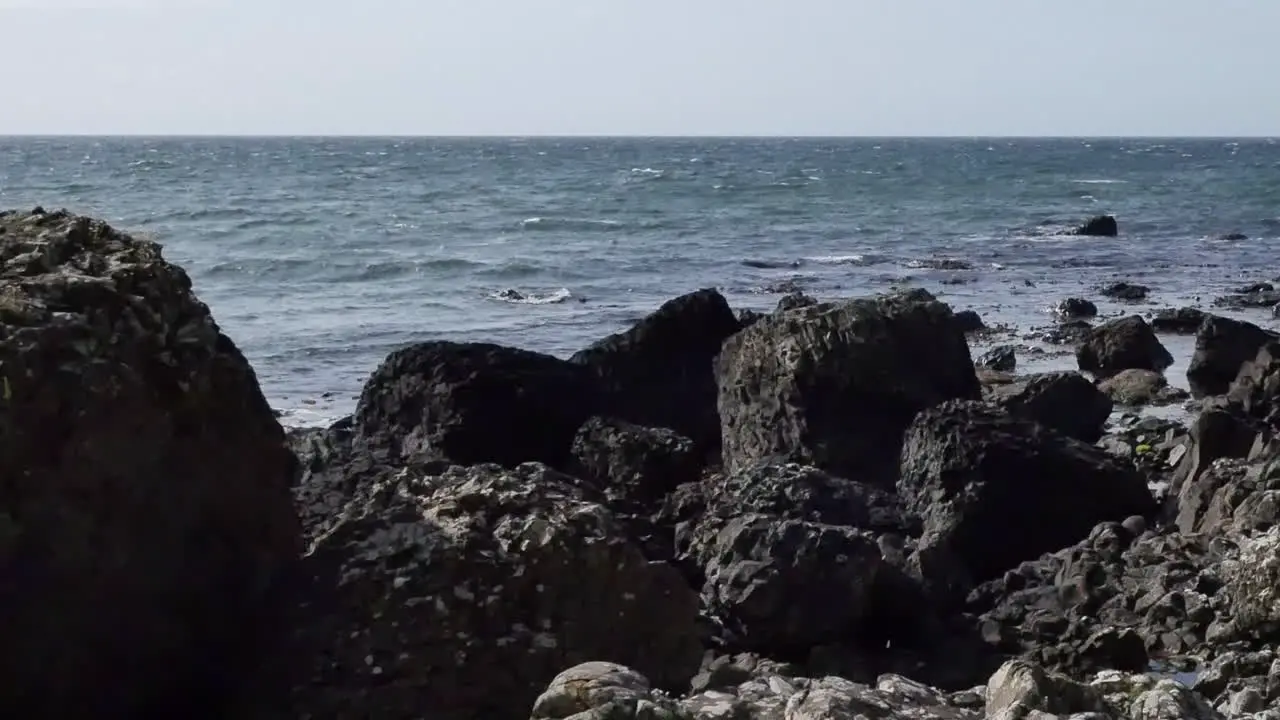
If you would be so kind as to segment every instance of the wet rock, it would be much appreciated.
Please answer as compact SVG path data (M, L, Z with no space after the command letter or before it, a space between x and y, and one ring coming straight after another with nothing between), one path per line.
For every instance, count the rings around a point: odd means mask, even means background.
M535 701L530 720L695 720L676 701L650 687L648 679L634 670L617 664L594 661L580 664L562 672L553 679L545 692Z
M741 330L742 326L721 294L713 289L704 289L667 301L657 310L626 331L610 336L573 355L569 362L584 366L604 389L603 413L645 426L669 428L693 440L700 452L713 453L719 447L720 429L716 406L717 393L713 368L725 340Z
M612 516L577 480L531 462L509 470L493 464L464 467L374 466L358 483L351 498L308 550L306 599L297 621L299 654L311 663L298 685L291 717L419 718L426 707L441 720L522 716L562 669L580 662L605 661L633 667L663 689L682 688L697 670L701 659L696 596L671 565L646 561ZM328 481L323 477L308 477L303 483Z
M1275 288L1273 284L1269 282L1255 282L1255 283L1237 288L1232 292L1239 294L1246 294L1268 292L1273 292Z
M1199 531L1205 515L1214 496L1223 485L1231 481L1235 474L1235 466L1221 466L1215 474L1206 476L1209 470L1223 459L1244 459L1253 445L1256 432L1255 426L1230 408L1212 407L1201 413L1192 424L1188 449L1174 473L1172 491L1177 500L1177 525L1186 533Z
M1245 362L1255 359L1262 346L1280 337L1250 323L1209 314L1197 331L1195 351L1188 368L1187 375L1192 392L1198 396L1215 395L1225 393Z
M1238 232L1231 232L1218 236L1218 239L1225 241L1241 241L1249 239L1246 234Z
M731 470L764 459L794 461L815 466L845 477L881 484L893 483L902 431L919 410L953 397L979 397L980 391L966 341L949 307L940 302L899 295L822 304L771 316L727 340L717 366L725 466Z
M1150 321L1152 328L1158 333L1186 335L1195 334L1208 315L1204 311L1190 307L1167 308L1157 311Z
M1104 426L1113 408L1112 401L1079 373L1063 372L1031 375L992 389L989 399L1013 415L1036 422L1083 442L1096 442L1102 435Z
M1144 478L1100 449L1068 438L1035 423L1012 417L979 402L953 401L921 413L906 432L898 490L908 511L922 517L924 534L919 548L940 549L953 556L965 574L977 584L992 579L1021 563L1083 539L1097 523L1109 520L1118 522L1132 515L1152 515L1156 508Z
M1146 286L1124 282L1117 282L1104 287L1101 291L1102 295L1109 298L1122 301L1138 301L1146 299L1150 292L1150 288Z
M1160 373L1150 370L1129 369L1105 379L1098 384L1098 388L1117 404L1134 407L1148 405L1165 405L1187 399L1189 395L1184 391L1169 386L1166 378Z
M788 293L779 299L775 312L785 312L789 310L815 305L819 302L812 297L801 291L797 290Z
M358 443L387 453L391 460L445 459L462 464L491 462L510 467L528 461L542 462L557 467L565 467L576 430L600 408L598 388L582 367L547 355L493 344L434 341L413 345L391 352L373 373L364 387L354 415Z
M1141 316L1135 315L1108 322L1095 328L1077 351L1077 361L1081 370L1103 379L1128 369L1141 369L1161 372L1172 364L1173 358L1166 348L1159 342L1151 328Z
M1093 331L1094 326L1083 320L1071 320L1049 328L1041 329L1037 337L1047 343L1058 345L1067 345L1078 344L1086 340Z
M977 364L989 369L1001 372L1014 372L1017 363L1015 346L1009 345L1002 345L993 348L982 355Z
M1269 342L1260 348L1256 356L1242 365L1237 376L1228 389L1226 400L1248 417L1263 421L1272 427L1280 426L1280 342Z
M1108 215L1101 215L1091 218L1073 231L1073 234L1083 236L1115 237L1118 236L1118 225L1114 216Z
M963 333L971 333L983 330L987 327L981 317L976 311L970 310L963 310L955 313L954 318L957 325Z
M1076 319L1097 317L1098 311L1096 305L1088 300L1080 298L1067 298L1054 307L1054 314L1065 319Z
M1213 302L1214 306L1240 310L1262 308L1271 308L1280 302L1280 292L1272 290L1255 290L1250 292L1239 293L1215 298Z
M247 680L267 682L248 667L275 638L277 590L300 551L300 535L289 492L297 463L248 363L193 292L187 273L164 260L160 245L126 235L90 217L38 210L31 213L0 213L0 632L5 640L0 655L0 714L9 717L172 717L220 711Z
M764 313L749 309L738 309L735 314L741 328L748 327L767 315Z

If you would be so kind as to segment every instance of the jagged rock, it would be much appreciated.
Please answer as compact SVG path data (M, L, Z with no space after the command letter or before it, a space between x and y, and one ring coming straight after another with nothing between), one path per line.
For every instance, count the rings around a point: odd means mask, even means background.
M741 328L746 328L753 324L767 315L761 312L749 309L738 309L735 314Z
M1208 315L1197 331L1195 351L1188 368L1187 375L1192 392L1198 396L1215 395L1225 393L1236 378L1244 364L1256 358L1260 349L1266 344L1280 337L1250 323L1218 316Z
M1222 715L1209 705L1205 700L1183 685L1171 680L1161 680L1155 687L1143 693L1130 704L1128 713L1132 720L1224 720Z
M1093 329L1077 352L1077 361L1080 369L1101 378L1109 377L1127 369L1143 369L1161 372L1172 364L1173 358L1166 348L1159 342L1150 326L1141 316L1135 315L1108 322Z
M1083 442L1095 442L1103 435L1103 428L1113 408L1112 401L1086 378L1075 372L1033 374L993 389L990 398L994 403L1011 414L1040 424Z
M1271 308L1280 302L1280 292L1269 289L1244 289L1247 291L1215 298L1213 302L1214 306L1240 310L1259 308Z
M1019 708L1026 710L1036 710L1060 715L1085 712L1104 712L1106 708L1100 695L1093 688L1076 682L1064 676L1048 672L1035 664L1020 660L1013 660L1003 664L991 678L987 686L985 711L988 717L997 717L1002 713Z
M1101 215L1090 218L1082 225L1075 229L1072 234L1083 236L1114 237L1118 236L1118 225L1115 217L1110 215Z
M1240 409L1246 416L1263 422L1272 427L1280 425L1280 342L1270 342L1260 348L1256 356L1242 365L1237 376L1228 389L1227 398L1230 404Z
M1188 395L1185 391L1170 387L1164 375L1153 370L1127 369L1105 379L1098 384L1098 389L1118 404L1133 407L1156 404L1167 404L1187 399Z
M1085 341L1092 333L1094 326L1085 320L1077 319L1066 321L1049 328L1042 329L1038 334L1033 336L1047 343L1059 345L1067 345L1078 344Z
M308 585L298 621L297 653L311 662L298 684L291 716L418 718L426 707L440 720L521 716L562 668L594 659L634 667L663 689L683 688L698 668L702 652L696 620L697 597L671 565L646 561L608 512L579 481L532 462L509 470L491 464L460 467L374 466L358 483L353 497L313 543L305 560Z
M1204 311L1190 307L1168 308L1157 311L1150 321L1151 326L1158 333L1163 333L1184 335L1196 333L1208 315Z
M0 655L0 714L9 717L173 717L220 710L252 673L246 667L275 637L275 592L300 551L300 535L289 492L297 463L247 361L195 295L186 272L164 260L159 245L121 233L96 219L38 209L30 213L0 213L0 632L5 640Z
M1062 318L1069 319L1079 319L1096 317L1098 313L1098 309L1094 303L1088 300L1081 298L1067 298L1054 307L1054 313Z
M1202 481L1202 475L1221 459L1245 458L1253 445L1257 431L1257 427L1233 407L1207 407L1191 425L1188 448L1174 472L1171 491L1178 504L1178 524L1183 532L1192 532L1197 528L1213 496L1227 477L1222 475Z
M987 327L981 317L976 311L970 310L964 310L954 313L956 323L963 333L971 333L983 330Z
M510 467L532 460L564 468L576 431L600 406L597 386L582 367L548 355L493 344L431 341L392 351L366 382L354 415L358 443L386 452L391 460L445 459L462 464L495 463Z
M819 302L799 289L785 294L779 301L774 312L785 312L789 310L815 305Z
M1016 368L1016 348L1011 345L1002 345L993 348L982 355L977 364L998 372L1013 372Z
M1101 291L1102 295L1116 300L1127 301L1138 301L1146 299L1151 289L1146 286L1124 282L1117 282L1104 287Z
M989 580L1027 560L1082 540L1099 521L1120 521L1132 515L1151 515L1156 508L1144 478L1097 447L1075 441L1037 424L1009 416L979 402L953 401L920 413L906 432L898 490L908 510L923 518L922 548L939 547L954 555L969 577L978 582Z
M1236 556L1222 564L1223 591L1230 602L1234 634L1263 642L1273 643L1280 635L1280 594L1275 589L1280 586L1280 527L1273 527L1257 536L1243 541Z
M661 509L664 499L681 484L697 482L700 478L702 465L692 441L668 429L642 427L616 419L595 417L585 423L574 439L570 473L591 483L603 492L609 508L652 560L669 560L673 556L671 529L655 526L652 516Z
M535 701L530 720L695 720L676 701L650 687L648 679L634 670L617 664L595 661L580 664L562 672L553 679L545 692Z
M583 366L598 380L604 391L604 413L644 426L669 428L693 440L700 452L712 452L719 447L720 428L716 404L716 386L713 366L724 341L743 327L722 295L714 289L703 289L670 300L630 329L608 337L573 355L569 362Z
M786 460L813 465L845 477L883 484L892 483L901 433L917 411L953 397L979 397L980 391L966 341L948 305L916 295L907 297L899 295L812 306L770 316L729 339L718 361L719 397L725 464L730 470L763 459Z

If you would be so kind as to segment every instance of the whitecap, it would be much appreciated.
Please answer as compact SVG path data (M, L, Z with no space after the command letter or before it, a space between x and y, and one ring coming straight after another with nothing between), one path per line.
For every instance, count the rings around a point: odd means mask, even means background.
M621 228L623 224L616 220L581 218L561 218L536 216L522 220L520 224L522 229L538 231L563 230L589 230L596 229L609 230Z
M804 260L820 264L845 265L862 265L867 263L865 255L861 254L849 254L847 255L829 255L823 256L805 257Z
M522 292L511 287L488 294L488 298L518 304L539 305L563 303L573 297L571 291L566 288L560 288L553 291L540 293L532 292Z
M1072 181L1081 184L1100 184L1104 185L1109 184L1127 184L1129 181L1114 179L1077 179Z

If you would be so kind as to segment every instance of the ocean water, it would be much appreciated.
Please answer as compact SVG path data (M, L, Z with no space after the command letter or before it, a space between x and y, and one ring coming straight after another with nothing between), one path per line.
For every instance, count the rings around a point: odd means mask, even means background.
M774 139L0 138L0 208L67 207L162 241L168 258L184 266L219 322L251 359L267 396L291 424L311 424L349 413L365 377L392 348L424 339L483 339L564 356L638 319L677 293L717 286L739 307L767 309L790 287L824 298L872 293L896 286L924 286L959 308L975 308L991 323L1006 323L1022 333L1053 323L1046 309L1066 296L1091 296L1104 283L1126 279L1152 287L1150 301L1137 307L1099 303L1105 315L1200 303L1244 282L1280 275L1280 143L1267 139ZM1084 238L1064 235L1063 228L1101 212L1118 216L1121 238ZM1170 346L1185 364L1186 339L1170 339ZM1048 355L1039 364L1071 366L1070 357ZM1267 325L1271 313L1258 311L1250 319ZM1238 231L1248 240L1220 239Z

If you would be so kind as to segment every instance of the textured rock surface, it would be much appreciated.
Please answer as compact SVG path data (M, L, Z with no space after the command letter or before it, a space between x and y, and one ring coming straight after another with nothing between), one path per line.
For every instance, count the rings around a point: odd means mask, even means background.
M769 316L728 340L718 362L719 404L726 467L734 468L763 459L787 460L813 465L849 478L891 484L902 431L918 411L951 398L977 398L980 392L966 341L948 305L917 295L855 300L837 304L821 304Z
M718 448L720 437L713 363L726 339L738 332L743 326L720 293L712 289L704 289L671 300L628 330L608 337L575 354L569 361L582 366L599 381L604 393L602 412L642 425L672 429L692 439L700 450L709 451Z
M532 462L507 471L496 465L441 468L379 468L363 479L352 498L313 542L305 562L310 583L297 645L314 659L296 694L294 712L312 717L418 718L427 707L435 718L516 717L528 712L538 694L562 669L593 660L622 663L641 671L659 687L682 688L698 669L702 651L696 629L697 597L670 565L648 562L622 532L612 515L573 479Z
M675 701L651 688L648 679L639 673L621 665L597 661L580 664L562 672L554 678L545 692L536 701L529 720L694 720Z
M568 460L573 439L582 423L597 412L599 405L598 387L583 368L551 356L493 344L434 341L405 347L389 354L365 384L354 417L359 441L368 447L388 452L390 460L446 459L463 464L494 462L508 467L533 460L562 468Z
M128 236L89 218L39 211L0 214L0 634L5 639L0 654L0 714L13 717L107 717L180 716L212 708L223 702L235 675L269 635L262 617L275 584L299 551L299 534L288 491L296 463L249 366L194 294L186 272L164 261L158 245Z
M1141 316L1135 315L1111 321L1094 328L1077 351L1077 362L1080 369L1101 378L1109 377L1124 370L1135 369L1162 372L1174 362L1172 356L1159 341L1151 327Z
M1189 363L1187 374L1191 390L1198 395L1212 395L1225 393L1238 375L1242 365L1256 358L1258 352L1266 343L1277 339L1276 335L1248 322L1212 315L1207 315L1196 332L1196 342L1194 354Z
M1103 435L1103 428L1113 408L1113 402L1080 373L1058 372L1031 375L994 388L989 398L996 404L1013 415L1033 421L1083 442L1095 442Z

